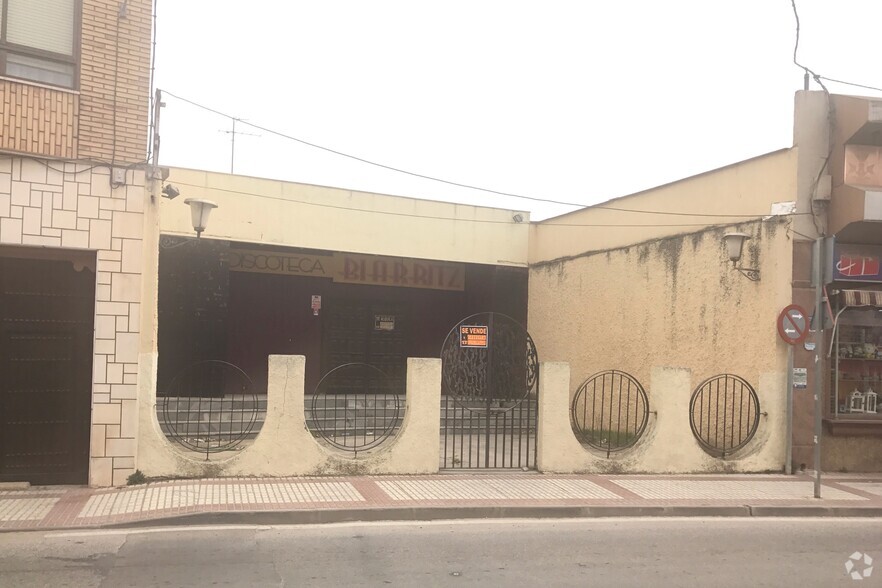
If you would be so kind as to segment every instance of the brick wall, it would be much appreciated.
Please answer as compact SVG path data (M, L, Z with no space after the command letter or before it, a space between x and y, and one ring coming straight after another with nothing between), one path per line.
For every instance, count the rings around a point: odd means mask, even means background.
M76 158L77 113L79 105L79 97L75 92L19 83L0 79L0 150L17 151L62 158Z
M142 162L146 159L149 116L149 88L152 18L152 0L128 0L124 18L119 18L120 0L82 0L81 48L78 91L59 90L25 82L3 81L0 85L0 150L20 152L44 156L91 159L126 164Z
M128 0L125 18L118 19L120 0L83 0L81 47L79 132L79 157L110 161L114 154L113 116L114 112L114 80L116 76L116 128L115 161L130 163L145 161L147 148L151 27L151 0ZM118 59L116 53L117 40L119 44Z
M0 157L0 244L79 248L97 251L97 261L92 398L91 456L89 479L92 486L122 485L134 470L137 439L137 378L139 346L144 192L144 171L128 170L126 186L111 189L108 169L76 163L42 162L22 158Z

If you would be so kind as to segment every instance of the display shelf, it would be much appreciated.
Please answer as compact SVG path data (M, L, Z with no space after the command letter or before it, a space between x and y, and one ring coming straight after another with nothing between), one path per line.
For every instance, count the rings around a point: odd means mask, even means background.
M856 391L865 394L870 391L879 394L882 390L882 322L877 312L849 311L843 315L839 328L834 330L834 337L830 344L832 355L832 361L829 385L830 391L828 402L829 416L835 421L846 423L864 422L879 423L882 419L882 413L876 405L876 412L851 412L852 393ZM863 324L854 324L859 320Z

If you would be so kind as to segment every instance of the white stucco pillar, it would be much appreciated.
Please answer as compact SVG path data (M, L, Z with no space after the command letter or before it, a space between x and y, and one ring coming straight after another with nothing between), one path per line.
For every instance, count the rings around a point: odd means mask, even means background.
M434 358L407 358L406 400L407 406L404 426L400 437L390 451L388 466L391 471L414 473L437 473L440 467L440 413L441 391L441 360Z
M538 409L537 440L537 469L543 472L567 473L584 470L587 462L590 458L581 446L572 431L569 408L570 370L569 364L564 362L542 362L540 366L540 381Z
M304 356L270 355L268 359L267 410L265 421L253 444L230 464L227 474L273 476L297 475L302 469L322 460L321 451L307 430L304 409L305 368L306 360Z
M691 431L689 408L692 390L692 372L688 369L672 367L653 367L651 371L650 388L650 409L657 412L656 422L652 432L651 442L646 445L646 449L638 458L638 471L665 472L687 472L702 471L708 467L710 460L697 443Z

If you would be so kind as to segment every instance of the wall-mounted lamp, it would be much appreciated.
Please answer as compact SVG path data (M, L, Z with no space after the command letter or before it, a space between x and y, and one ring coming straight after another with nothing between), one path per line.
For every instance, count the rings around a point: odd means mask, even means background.
M760 273L758 269L754 268L749 268L739 267L738 263L742 256L743 245L746 240L750 239L750 236L744 233L737 233L728 233L724 235L723 240L726 246L729 259L733 264L733 268L737 270L751 281L758 281L760 278Z
M516 213L512 216L512 220L516 223L521 223L525 220L524 219L523 215Z
M209 216L212 209L217 208L217 204L208 200L192 198L187 198L184 203L191 207L191 212L192 224L198 239L206 227Z

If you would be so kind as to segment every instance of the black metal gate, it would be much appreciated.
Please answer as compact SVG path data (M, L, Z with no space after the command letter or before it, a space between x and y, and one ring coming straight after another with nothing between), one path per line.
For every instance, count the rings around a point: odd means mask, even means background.
M539 373L537 352L532 339L524 327L509 316L498 313L479 313L461 320L449 333L442 347L441 467L446 469L467 468L535 468Z
M67 260L4 257L0 251L0 481L28 481L34 484L83 484L88 481L95 272Z

